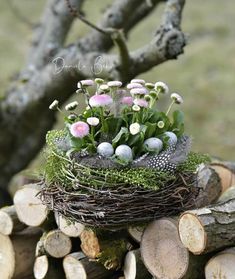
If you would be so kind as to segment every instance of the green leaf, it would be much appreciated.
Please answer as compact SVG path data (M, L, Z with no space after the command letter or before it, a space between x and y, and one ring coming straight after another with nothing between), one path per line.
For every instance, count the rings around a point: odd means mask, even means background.
M145 122L146 128L145 138L147 139L151 137L156 134L157 127L157 123L153 123L147 122L146 124Z
M181 136L184 132L184 113L182 111L176 110L175 112L174 110L173 117L173 123L171 127L172 132L174 132L177 136Z
M127 128L126 127L122 127L118 133L112 141L112 144L116 145L116 144L121 142L122 141L126 142L127 141L129 136L129 132Z

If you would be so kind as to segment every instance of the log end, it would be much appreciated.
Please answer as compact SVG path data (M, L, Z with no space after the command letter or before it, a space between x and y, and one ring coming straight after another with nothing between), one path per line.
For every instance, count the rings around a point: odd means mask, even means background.
M197 255L201 254L204 250L206 246L206 242L207 236L203 226L197 216L192 213L188 212L182 214L179 220L179 224L178 227L180 238L184 246L191 252L196 255Z

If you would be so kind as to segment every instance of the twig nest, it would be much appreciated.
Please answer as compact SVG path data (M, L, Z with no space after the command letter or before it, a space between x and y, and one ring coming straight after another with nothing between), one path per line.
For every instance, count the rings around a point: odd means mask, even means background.
M133 159L132 149L127 145L123 145L125 144L118 146L115 151L115 154L117 158L121 161L125 162L126 163L131 162Z
M98 154L102 155L104 157L111 157L114 153L114 149L112 145L113 144L111 144L108 142L102 142L102 143L98 145L97 150Z
M177 135L176 137L175 133L171 132L165 132L164 135L165 136L168 138L168 143L170 146L175 145L176 145L177 141Z
M159 138L153 137L151 138L150 138L144 141L144 146L147 151L157 153L157 154L161 151L163 147L163 143Z

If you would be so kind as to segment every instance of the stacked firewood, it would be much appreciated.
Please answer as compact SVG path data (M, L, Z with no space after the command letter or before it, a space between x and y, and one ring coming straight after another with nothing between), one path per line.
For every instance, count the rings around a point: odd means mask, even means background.
M71 223L62 216L48 211L45 205L43 205L38 195L41 188L36 184L28 184L17 190L14 196L14 205L2 208L0 212L0 279L28 279L32 278L41 279L79 279L116 279L120 278L131 279L146 279L150 278L167 279L200 279L235 278L235 164L217 162L202 171L202 176L198 178L198 183L203 190L195 204L196 209L184 212L181 216L176 216L156 220L144 226L127 228L119 230L99 230L86 227L79 223ZM219 175L220 181L212 178Z

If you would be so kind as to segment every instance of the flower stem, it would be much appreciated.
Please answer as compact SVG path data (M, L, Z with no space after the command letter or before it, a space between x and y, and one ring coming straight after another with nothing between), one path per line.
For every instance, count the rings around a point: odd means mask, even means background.
M166 115L168 115L171 109L175 102L176 101L172 101L172 102L169 107L166 113Z

